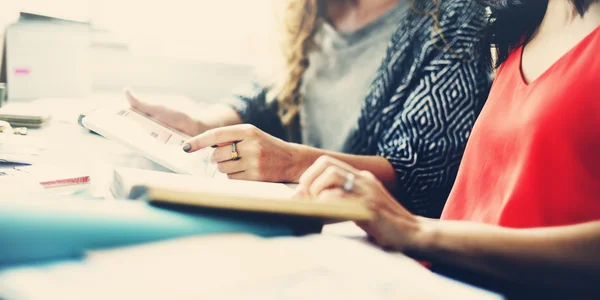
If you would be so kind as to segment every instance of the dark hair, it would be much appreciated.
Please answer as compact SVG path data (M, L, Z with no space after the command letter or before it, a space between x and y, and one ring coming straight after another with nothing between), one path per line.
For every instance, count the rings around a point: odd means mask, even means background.
M482 40L482 49L484 57L490 62L490 66L497 67L505 61L512 52L514 50L520 47L529 40L538 28L545 14L548 4L548 0L478 0L484 5L489 7L490 11L488 28L486 30L485 36ZM583 16L592 3L600 1L598 0L570 0L580 15ZM496 51L497 56L494 63L490 54L490 47Z

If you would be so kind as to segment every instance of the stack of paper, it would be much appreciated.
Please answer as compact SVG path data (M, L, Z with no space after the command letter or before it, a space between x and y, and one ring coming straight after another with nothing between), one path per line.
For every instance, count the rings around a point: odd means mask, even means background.
M48 150L55 147L46 139L27 136L8 134L0 134L0 163L13 163L32 164L38 161L42 155Z
M12 103L7 105L0 108L0 120L6 121L14 127L19 127L38 128L49 121L51 117L49 113L45 110L39 109L35 109L30 105L18 103Z

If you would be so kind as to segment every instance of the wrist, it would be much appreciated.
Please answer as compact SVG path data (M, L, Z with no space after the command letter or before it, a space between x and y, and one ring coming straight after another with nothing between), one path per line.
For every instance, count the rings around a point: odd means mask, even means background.
M418 228L414 236L412 243L409 244L405 250L407 254L420 257L429 256L426 254L432 252L435 248L440 235L439 226L439 220L422 217L417 217Z
M322 155L317 149L304 145L293 143L288 143L291 148L292 158L288 176L291 182L298 182L303 173L315 162L318 157Z

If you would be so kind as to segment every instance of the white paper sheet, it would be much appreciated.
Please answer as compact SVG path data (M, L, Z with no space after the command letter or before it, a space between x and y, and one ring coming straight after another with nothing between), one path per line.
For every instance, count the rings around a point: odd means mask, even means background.
M360 241L336 237L318 235L301 238L279 238L267 240L245 235L220 235L185 239L117 250L93 253L83 263L64 263L47 267L23 268L0 273L0 290L10 291L10 295L24 299L362 299L502 299L496 295L455 282L434 274L412 260L402 256L393 256Z
M171 129L167 128L148 118L128 108L122 107L105 107L90 113L83 120L83 124L88 128L137 152L151 160L173 171L178 173L209 177L221 177L214 164L210 163L210 155L213 149L205 149L191 153L185 153L182 149L183 143L188 137Z

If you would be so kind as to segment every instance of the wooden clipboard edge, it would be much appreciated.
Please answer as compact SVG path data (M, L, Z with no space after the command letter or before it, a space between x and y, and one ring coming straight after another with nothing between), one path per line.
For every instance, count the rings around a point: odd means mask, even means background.
M319 201L283 199L279 200L275 199L270 199L266 200L261 198L236 196L211 193L203 193L184 191L180 191L157 187L144 187L146 193L147 201L157 203L163 203L185 205L210 208L269 213L285 214L310 217L317 217L325 219L364 221L373 220L374 214L364 205L364 201L357 199L349 199L335 200L324 202ZM136 189L143 188L139 185Z

